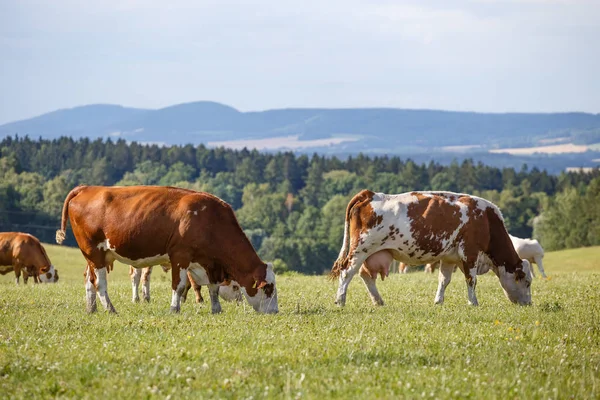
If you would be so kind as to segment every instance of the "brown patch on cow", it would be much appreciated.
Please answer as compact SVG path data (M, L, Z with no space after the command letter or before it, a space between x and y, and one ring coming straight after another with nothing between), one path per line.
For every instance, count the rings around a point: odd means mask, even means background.
M271 298L273 294L274 290L274 284L270 283L268 284L266 284L263 288L263 290L267 298Z
M523 272L522 261L516 252L503 222L492 208L487 208L485 212L486 218L489 224L489 228L490 236L488 254L494 263L498 266L504 266L506 271L510 273L516 273L516 279L521 279L525 278L525 273Z
M429 197L413 191L413 195L419 200L415 203L408 204L407 215L410 221L410 230L417 248L434 255L438 255L442 253L443 249L442 244L442 240L448 240L460 225L461 221L461 217L460 208L456 205L449 204L444 197L438 196Z

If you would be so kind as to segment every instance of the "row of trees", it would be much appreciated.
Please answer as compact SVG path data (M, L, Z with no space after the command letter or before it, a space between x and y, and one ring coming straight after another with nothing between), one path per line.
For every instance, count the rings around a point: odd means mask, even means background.
M419 165L396 157L369 157L362 155L345 159L298 155L289 152L273 154L245 150L209 149L203 146L161 146L97 140L63 138L51 141L9 137L0 142L0 229L28 231L38 236L44 241L51 242L59 220L64 198L73 187L80 184L121 185L171 185L209 192L221 197L232 205L243 227L262 257L277 261L278 268L310 273L321 273L330 268L341 246L345 208L350 198L363 188L390 193L398 193L413 190L449 190L476 194L489 199L501 207L511 234L522 237L530 237L536 220L536 235L540 237L544 246L549 249L597 244L598 236L591 227L598 225L600 214L585 212L599 202L600 171L589 174L567 173L555 176L525 166L519 171L510 168L498 169L468 160L446 166L433 163ZM585 219L585 223L573 224L574 218Z

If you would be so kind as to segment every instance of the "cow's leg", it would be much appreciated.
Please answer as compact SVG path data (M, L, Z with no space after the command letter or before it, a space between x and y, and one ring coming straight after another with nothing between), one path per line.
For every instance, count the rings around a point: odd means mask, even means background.
M478 306L478 301L476 297L477 272L477 267L476 269L475 263L467 261L464 265L462 269L465 275L466 284L467 284L469 304L474 306Z
M131 278L132 284L132 302L137 303L135 302L139 302L139 293L138 295L140 281L142 273L142 271L140 268L136 268L130 265L130 269L129 273Z
M371 298L374 305L384 305L384 302L380 295L376 286L376 277L371 277L366 269L361 269L360 276L369 292Z
M221 313L222 310L218 294L219 289L219 285L217 284L209 284L208 287L210 297L211 301L211 311L214 315L215 314Z
M85 277L86 275L85 282L86 293L87 313L93 313L97 311L96 296L96 291L95 287L96 277L94 272L92 268L88 265L86 268Z
M438 287L434 302L436 304L443 304L444 300L445 290L451 280L452 274L454 270L455 266L451 264L445 264L440 262L440 266L438 278Z
M189 266L189 262L178 261L172 257L170 257L171 268L172 278L172 291L171 312L177 313L180 312L181 300L182 295L188 280L187 273L187 267Z
M346 300L347 290L350 283L355 274L359 271L361 266L366 259L365 255L358 256L354 255L349 263L348 268L340 271L339 284L335 304L341 307L345 306Z
M143 269L142 272L141 280L142 284L142 296L145 302L150 302L150 279L152 271L152 266Z
M24 268L22 272L23 272L23 281L25 285L27 284L29 276L29 274L26 268Z
M18 285L19 285L19 282L21 274L21 270L20 266L16 265L14 265L13 270L14 268L15 276L15 284Z
M539 256L535 256L533 262L535 262L543 278L547 278L547 276L544 269L542 259L544 257ZM533 266L531 269L531 270L533 274Z
M107 290L107 267L102 267L104 268L99 268L95 269L96 279L96 288L98 296L101 302L105 309L111 313L117 313L109 298Z
M188 277L190 281L190 284L193 289L194 290L196 303L202 303L205 301L204 300L201 294L201 285L197 284L193 278L189 273Z
M182 294L181 299L182 302L186 302L187 298L187 295L191 286L191 278L188 270L188 281L186 285Z
M401 262L399 264L399 272L404 274L407 273L408 269L408 267L405 263Z

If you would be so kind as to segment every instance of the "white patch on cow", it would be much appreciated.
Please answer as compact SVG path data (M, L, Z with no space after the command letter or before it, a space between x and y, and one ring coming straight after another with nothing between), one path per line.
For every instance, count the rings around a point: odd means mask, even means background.
M138 293L139 285L142 273L142 269L134 268L132 278L131 276L132 282L132 302L139 302L139 295Z
M195 282L199 285L209 285L210 283L207 273L203 266L198 263L190 263L189 267L188 268Z
M345 221L344 228L344 233L342 247L339 254L338 259L342 259L344 258L346 254L345 254L348 243L346 242L349 240L348 235L348 221Z
M9 266L0 266L0 273L6 273L13 270L14 267L11 265L7 265Z
M158 254L154 256L137 259L131 259L123 256L117 253L115 248L111 247L109 237L102 242L97 245L97 249L105 250L113 258L125 264L128 264L136 268L152 266L159 264L168 263L169 259L168 254Z
M110 306L110 303L107 292L107 272L106 268L102 268L95 270L97 280L96 287L98 295L103 306L108 310Z
M273 269L272 263L267 263L265 282L274 284L274 289L271 297L267 297L267 296L262 288L257 290L257 294L253 297L249 295L244 287L240 288L249 303L257 312L264 313L278 313L278 305L277 290L275 284L275 275Z
M171 310L174 311L179 312L180 308L181 300L181 296L184 290L187 283L187 270L181 268L179 272L180 276L180 281L176 289L172 293Z
M194 215L198 215L198 212L196 210L192 213L194 213Z
M205 211L207 207L206 205L203 205L201 209L199 210L201 211Z
M237 282L232 280L229 285L220 285L218 289L218 293L220 297L229 302L234 301L241 301L243 297L240 286Z
M55 280L55 273L56 275L55 269L53 265L50 265L50 266L49 270L45 273L40 274L39 277L40 281L44 283L48 283L56 281ZM51 273L51 277L49 278L47 277L47 273Z

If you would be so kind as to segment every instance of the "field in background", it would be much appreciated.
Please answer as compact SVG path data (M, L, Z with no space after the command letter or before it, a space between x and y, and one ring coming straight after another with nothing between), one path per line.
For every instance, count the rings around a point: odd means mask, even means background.
M531 155L535 153L555 154L566 153L582 153L592 149L591 146L581 145L576 145L572 143L568 143L566 144L562 144L546 146L531 147L521 148L504 148L489 150L490 153L505 153L515 155Z
M419 273L395 275L378 284L387 306L377 308L370 305L366 291L358 278L349 288L347 308L340 310L332 303L337 284L319 276L278 276L280 314L259 316L247 305L223 304L223 314L212 316L207 305L184 303L180 316L169 314L170 290L169 276L154 268L151 304L132 304L127 268L117 262L109 277L109 292L119 315L85 314L83 275L84 260L77 249L45 245L61 276L57 285L15 286L12 275L0 276L0 393L6 398L88 397L93 398L247 398L399 398L599 398L600 390L600 247L548 253L544 261L549 280L535 279L533 286L533 307L516 307L506 300L494 275L480 277L477 289L481 307L467 307L466 285L460 273L456 273L446 293L446 303L441 307L432 305L438 277Z

